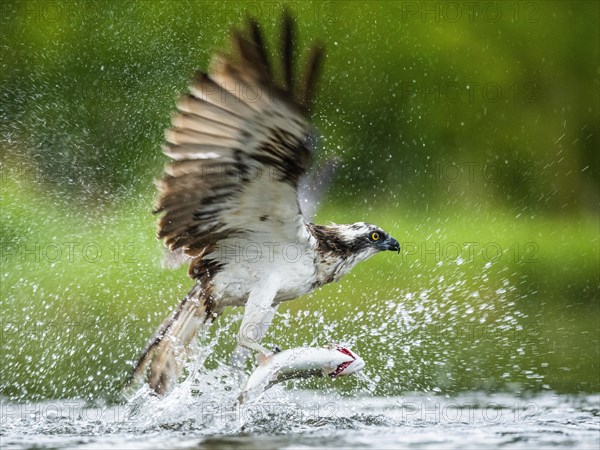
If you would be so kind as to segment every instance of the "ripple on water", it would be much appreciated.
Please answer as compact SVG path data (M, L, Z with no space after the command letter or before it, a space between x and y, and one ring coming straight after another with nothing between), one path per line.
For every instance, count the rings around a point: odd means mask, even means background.
M21 404L2 402L2 449L41 448L117 448L135 449L160 447L185 448L255 448L316 447L331 446L385 448L412 447L416 448L463 447L544 448L570 446L581 448L600 448L600 395L570 396L547 394L522 397L509 394L486 394L478 392L451 397L412 393L401 397L345 397L335 393L287 389L276 387L260 400L240 408L233 406L234 395L193 396L183 389L164 400L137 397L133 403L107 406L91 406L80 400L67 400Z

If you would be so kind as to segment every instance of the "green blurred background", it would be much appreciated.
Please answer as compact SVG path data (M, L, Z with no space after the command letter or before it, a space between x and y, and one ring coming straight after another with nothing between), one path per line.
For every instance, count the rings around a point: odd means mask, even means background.
M383 254L359 266L344 281L282 306L267 341L287 346L349 340L367 362L368 388L381 396L415 390L450 392L472 389L528 391L598 392L600 388L599 233L599 7L597 2L442 2L310 2L286 3L297 18L300 62L310 42L318 38L328 50L313 119L322 134L322 157L337 155L344 160L316 222L376 222L403 244L402 255ZM272 52L276 52L282 3L270 2L126 1L46 1L1 2L1 290L2 324L0 394L15 399L115 396L146 339L192 284L182 270L161 269L162 245L154 239L153 184L166 160L159 150L176 99L195 68L206 68L213 50L227 47L227 32L250 15L259 19ZM239 311L224 316L226 326L210 364L218 364L231 348ZM340 385L351 388L360 381L348 380Z

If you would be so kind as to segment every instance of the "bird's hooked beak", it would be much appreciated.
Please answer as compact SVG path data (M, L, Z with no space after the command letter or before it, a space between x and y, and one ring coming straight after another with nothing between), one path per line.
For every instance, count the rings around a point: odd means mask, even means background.
M390 236L385 240L382 242L383 250L397 251L399 255L401 248L399 242L395 239Z

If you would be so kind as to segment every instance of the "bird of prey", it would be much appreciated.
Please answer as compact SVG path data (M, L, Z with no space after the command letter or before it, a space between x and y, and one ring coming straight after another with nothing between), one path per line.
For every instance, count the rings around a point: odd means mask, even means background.
M162 324L143 352L133 372L133 379L144 379L157 394L167 393L177 380L186 359L192 356L197 333L209 325L228 306L245 307L238 337L238 348L266 354L271 354L260 342L269 327L279 303L294 299L328 283L338 280L360 262L381 251L400 251L399 243L377 226L362 222L345 225L315 225L305 213L314 209L315 177L310 175L315 132L308 119L323 53L319 44L312 47L301 82L294 77L294 22L288 14L284 14L282 24L281 67L272 67L259 25L250 19L246 30L231 32L232 52L215 54L207 73L196 72L187 94L179 98L162 151L172 159L158 184L159 193L156 210L160 215L157 235L171 251L183 253L189 260L189 275L196 283L177 308Z

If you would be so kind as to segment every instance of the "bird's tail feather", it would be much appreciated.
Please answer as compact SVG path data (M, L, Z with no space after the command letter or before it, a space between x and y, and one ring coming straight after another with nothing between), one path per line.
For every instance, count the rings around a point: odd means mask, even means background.
M183 363L193 354L195 347L194 339L201 327L207 326L211 323L215 316L212 310L212 302L202 291L200 284L196 284L176 309L161 325L144 350L138 361L130 379L129 385L140 382L144 379L155 392L161 395L168 392L181 374Z

